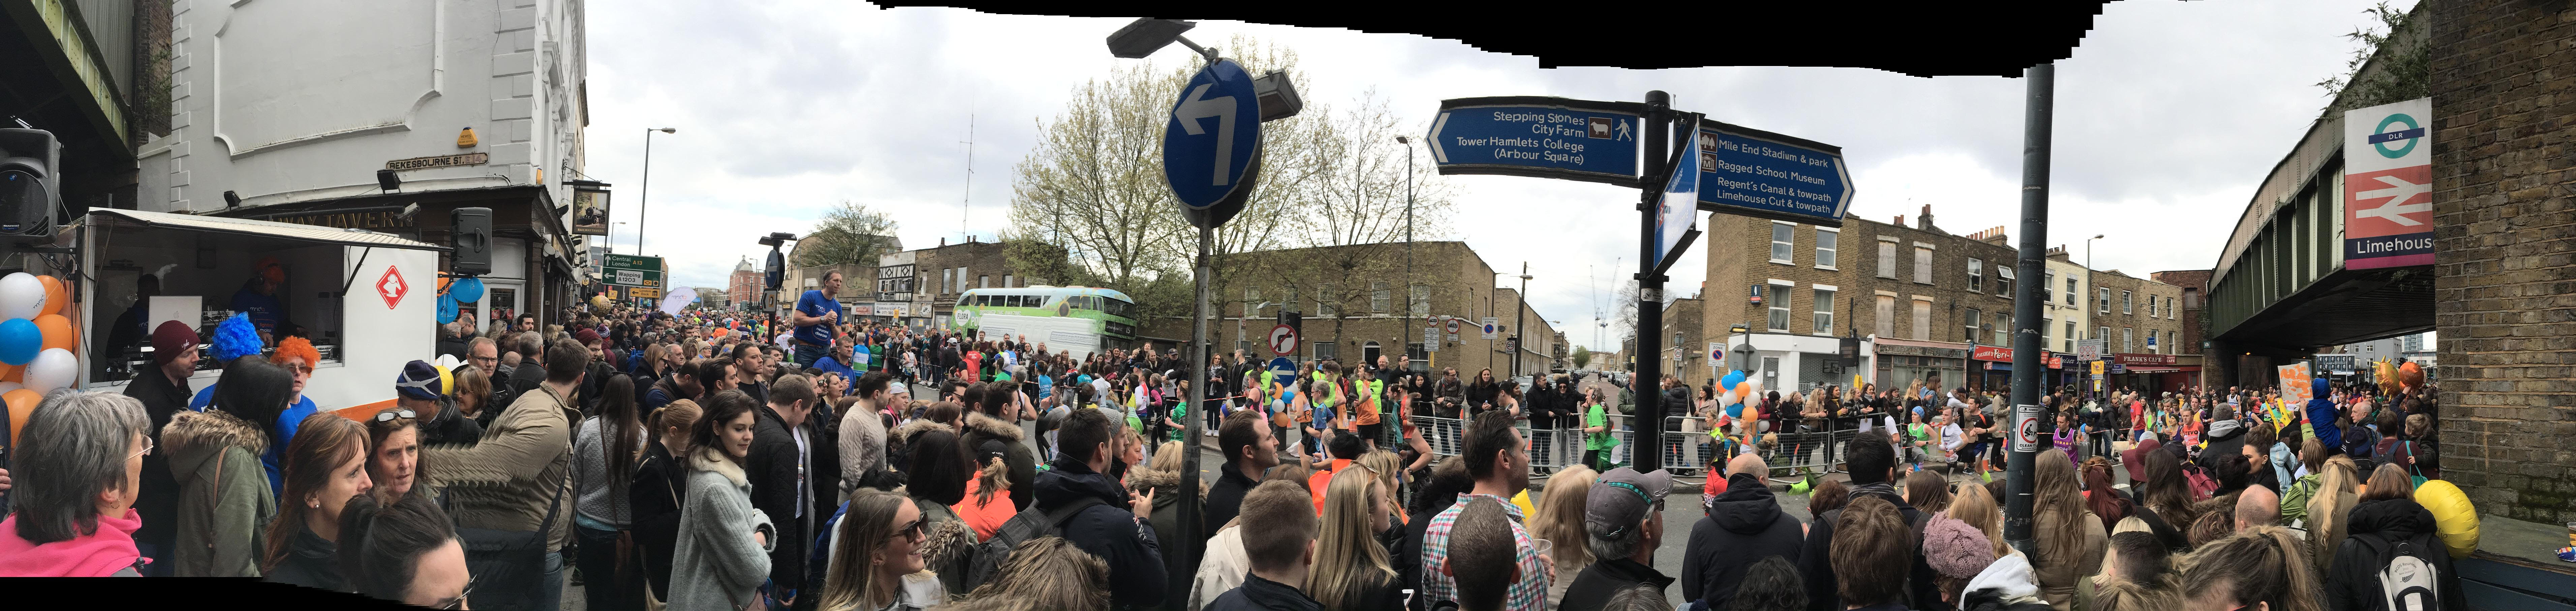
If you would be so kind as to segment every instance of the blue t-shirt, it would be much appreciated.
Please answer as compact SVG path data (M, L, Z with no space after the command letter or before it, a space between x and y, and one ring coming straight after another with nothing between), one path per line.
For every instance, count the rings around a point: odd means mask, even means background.
M1050 376L1041 373L1038 377L1038 398L1043 400L1051 397L1052 387L1054 384L1054 379Z
M284 310L282 303L273 296L260 294L256 289L246 286L233 296L230 303L230 308L238 312L245 313L258 330L275 334L277 325L283 320Z
M280 413L277 424L278 437L261 459L266 470L274 497L282 497L282 486L283 482L281 465L283 450L294 436L304 419L318 412L316 405L309 397L300 397L295 405Z
M819 290L808 290L798 300L796 310L805 315L818 317L830 313L842 313L842 306L837 300L823 295ZM795 339L816 345L829 345L834 335L828 322L795 327L794 335Z
M862 343L852 346L853 355L851 361L856 371L865 371L871 367L873 358L868 346Z

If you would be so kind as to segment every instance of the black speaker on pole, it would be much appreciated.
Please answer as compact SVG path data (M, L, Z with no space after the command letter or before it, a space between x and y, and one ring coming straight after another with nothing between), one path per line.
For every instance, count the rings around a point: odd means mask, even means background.
M491 209L484 207L455 208L452 212L452 238L454 250L450 270L454 275L477 276L491 273L492 267L492 228Z
M54 215L60 206L59 141L47 130L10 128L0 130L0 237L21 238L43 238L52 236L58 221Z

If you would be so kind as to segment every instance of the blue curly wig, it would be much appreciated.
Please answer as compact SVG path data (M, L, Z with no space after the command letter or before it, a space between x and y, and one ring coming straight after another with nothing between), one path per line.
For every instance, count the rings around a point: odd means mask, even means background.
M219 362L228 363L240 357L261 353L262 343L257 333L257 329L245 313L238 313L219 324L212 338L212 354Z

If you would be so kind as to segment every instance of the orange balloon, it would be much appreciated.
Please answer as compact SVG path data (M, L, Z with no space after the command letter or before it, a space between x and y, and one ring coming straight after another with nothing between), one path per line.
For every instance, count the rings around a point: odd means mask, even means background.
M59 314L45 314L37 317L32 321L40 331L42 338L42 349L60 348L77 352L75 331L67 318Z
M10 418L10 436L12 447L17 447L18 435L30 418L33 410L40 404L43 396L32 390L21 388L0 395L0 401L5 401Z
M0 382L16 382L23 383L23 379L25 371L25 365L12 365L0 364Z
M65 311L69 302L67 285L59 279L52 276L37 276L43 288L45 295L45 301L38 315L61 313Z

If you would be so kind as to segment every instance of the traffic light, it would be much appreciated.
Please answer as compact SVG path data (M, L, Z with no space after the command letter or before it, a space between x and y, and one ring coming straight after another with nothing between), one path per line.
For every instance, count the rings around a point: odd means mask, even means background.
M52 236L56 225L55 212L60 206L59 143L53 134L44 130L10 128L0 130L0 237L43 238Z

